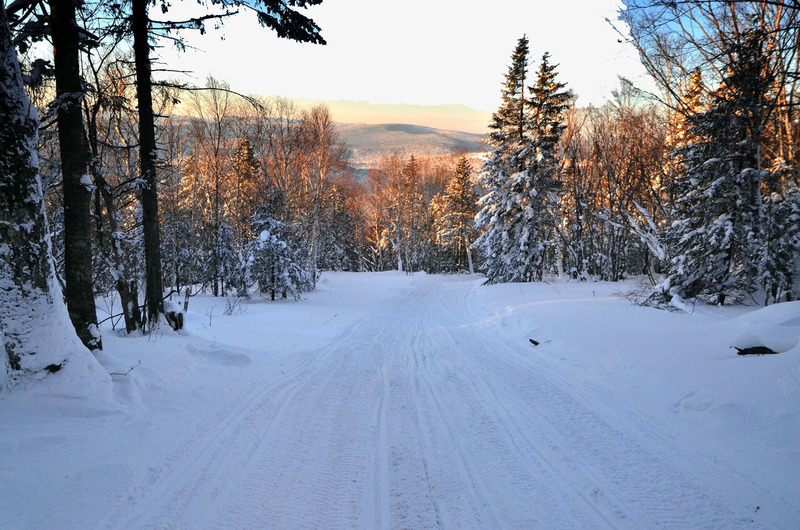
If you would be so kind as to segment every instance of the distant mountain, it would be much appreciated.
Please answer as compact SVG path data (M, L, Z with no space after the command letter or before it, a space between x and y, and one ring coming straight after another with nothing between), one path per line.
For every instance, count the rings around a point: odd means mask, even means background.
M473 154L486 152L483 135L465 132L439 129L422 126L406 124L336 124L341 139L351 151L353 164L357 169L366 170L375 165L383 157L395 152L403 156L414 155L442 155L460 151Z
M492 120L493 111L475 109L465 105L455 104L429 105L401 104L377 104L364 101L332 100L321 101L296 98L292 100L305 109L316 105L323 104L328 108L336 120L342 123L376 124L407 123L412 123L428 127L449 130L465 131L480 134L488 133L488 126Z

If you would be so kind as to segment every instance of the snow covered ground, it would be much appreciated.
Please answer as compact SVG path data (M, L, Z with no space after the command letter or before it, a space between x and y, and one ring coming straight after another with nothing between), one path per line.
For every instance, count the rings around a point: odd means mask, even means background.
M633 284L553 283L482 286L478 276L325 273L317 290L300 302L254 299L227 316L225 299L193 298L185 330L126 339L105 328L100 364L115 375L88 388L69 389L71 375L67 369L27 388L0 394L0 528L398 528L737 527L798 528L800 518L800 302L758 308L698 308L693 315L636 307L618 296ZM731 347L760 344L782 351L780 355L741 357Z

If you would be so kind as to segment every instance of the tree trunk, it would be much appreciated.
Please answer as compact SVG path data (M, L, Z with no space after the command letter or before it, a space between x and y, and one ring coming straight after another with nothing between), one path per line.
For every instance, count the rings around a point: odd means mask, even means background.
M97 237L98 245L102 248L103 241L107 237L111 255L107 258L108 264L115 280L115 286L120 298L127 333L131 333L142 326L142 322L135 287L136 283L134 279L130 279L123 261L123 253L118 236L119 230L117 215L117 210L111 187L104 178L99 162L100 157L96 118L99 108L99 102L91 111L87 110L87 129L91 160L89 167L96 187L96 195ZM104 205L108 222L108 231L104 230L102 211Z
M117 237L118 231L116 216L116 208L110 188L103 178L96 181L101 190L100 192L104 201L109 222L109 235L111 247L112 259L111 267L113 268L115 277L115 286L120 298L127 333L132 333L142 325L142 318L140 313L135 279L128 277L123 260L119 241Z
M36 151L37 147L38 121L35 110L25 94L5 11L0 9L0 123L0 286L0 343L4 351L0 359L0 392L24 374L55 373L76 356L82 356L86 363L91 362L91 356L79 340L69 319L54 272Z
M467 234L464 234L464 239L465 245L468 264L470 275L474 274L474 269L471 251L470 244Z
M57 114L60 154L63 176L65 273L65 295L71 320L81 341L90 349L103 349L98 329L93 289L92 270L92 237L91 202L92 185L88 175L89 153L80 106L83 95L79 66L79 36L74 3L70 0L50 0L51 23L58 108Z
M312 217L311 244L311 250L309 258L308 271L311 283L310 287L312 290L316 288L316 275L318 263L319 227L320 221L319 202L319 198L315 196L313 207Z
M149 54L147 0L132 0L132 26L136 72L140 146L140 198L142 207L145 263L145 291L147 318L151 325L156 323L160 314L164 314L163 297L163 285L160 250L160 230L158 210L156 167L157 151L152 96L151 65Z

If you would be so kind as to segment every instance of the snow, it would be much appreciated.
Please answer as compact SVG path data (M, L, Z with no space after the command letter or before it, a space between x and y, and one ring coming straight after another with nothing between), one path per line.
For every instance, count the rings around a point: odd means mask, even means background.
M800 302L764 307L695 307L692 315L634 306L619 295L636 284L561 282L483 286L481 277L394 273L326 273L301 302L253 297L238 314L224 316L225 298L193 297L181 332L163 328L150 336L123 337L104 327L104 350L96 358L110 375L113 397L104 396L104 384L65 369L35 384L0 395L0 528L435 527L797 527L800 523L800 446ZM759 343L783 352L777 355L738 356L733 348Z
M91 176L85 173L80 180L80 184L90 193L94 192L97 187L93 184Z
M749 314L739 320L735 320L737 332L731 342L731 346L736 346L740 348L745 348L757 346L765 346L779 353L795 349L798 345L800 325L800 302L790 302L766 307L753 314Z

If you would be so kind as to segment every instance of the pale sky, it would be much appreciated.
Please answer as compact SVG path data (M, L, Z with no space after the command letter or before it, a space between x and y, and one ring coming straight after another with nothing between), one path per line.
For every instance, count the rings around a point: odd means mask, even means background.
M229 83L233 89L244 93L321 100L365 101L373 104L462 105L489 112L498 108L502 83L518 38L527 33L531 45L532 73L545 50L550 52L552 62L559 64L559 78L579 95L578 105L601 104L618 82L618 74L643 83L645 76L635 51L619 41L620 37L605 19L616 20L619 0L506 0L481 1L465 0L328 0L304 11L321 26L327 46L296 43L275 37L272 31L259 27L252 13L243 12L226 22L221 32L210 28L204 37L195 32L186 32L189 42L201 50L180 53L164 49L158 51L170 66L193 71L195 84L203 84L207 74ZM354 121L335 116L339 121Z

